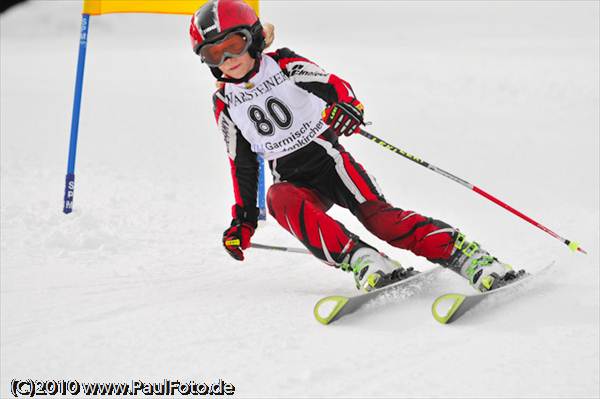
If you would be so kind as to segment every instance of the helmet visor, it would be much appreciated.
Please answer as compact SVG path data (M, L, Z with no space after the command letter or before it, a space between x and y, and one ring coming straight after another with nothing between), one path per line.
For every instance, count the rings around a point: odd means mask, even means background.
M244 55L252 43L252 35L246 30L241 30L239 31L231 32L222 39L218 41L209 43L201 47L198 52L203 62L212 67L217 67L223 64L227 58L235 58Z

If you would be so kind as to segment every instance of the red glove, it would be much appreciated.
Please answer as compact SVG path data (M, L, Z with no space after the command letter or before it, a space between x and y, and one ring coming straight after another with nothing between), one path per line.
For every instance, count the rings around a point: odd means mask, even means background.
M231 225L223 234L223 244L227 252L236 260L243 261L244 257L243 250L250 247L250 240L254 232L254 227L246 223L241 223L234 219Z
M338 136L343 135L349 136L360 131L360 125L364 125L363 115L364 113L364 106L359 100L354 99L349 102L334 103L327 107L323 112L323 119L332 129Z

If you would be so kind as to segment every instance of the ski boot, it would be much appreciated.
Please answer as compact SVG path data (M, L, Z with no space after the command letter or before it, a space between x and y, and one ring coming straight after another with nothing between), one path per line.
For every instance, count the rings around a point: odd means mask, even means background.
M383 287L416 274L413 268L403 268L400 263L391 259L384 254L368 246L364 246L354 251L349 258L349 262L345 262L340 266L344 270L353 272L357 289L369 292L375 289Z
M520 278L527 273L523 270L515 272L510 265L499 261L497 258L492 256L475 241L470 242L466 242L464 234L459 233L454 245L454 250L446 266L455 272L466 278L470 282L471 286L481 292L484 292L499 288L512 282Z

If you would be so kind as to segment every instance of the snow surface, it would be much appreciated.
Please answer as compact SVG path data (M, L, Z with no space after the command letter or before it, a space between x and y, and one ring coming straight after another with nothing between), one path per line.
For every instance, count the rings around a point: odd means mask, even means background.
M472 192L357 136L343 142L378 181L391 203L447 221L479 241L501 259L534 272L555 259L558 266L514 300L500 300L448 327L436 323L429 310L435 296L450 291L471 291L462 279L448 271L413 297L377 307L376 312L356 314L326 328L313 320L312 307L321 296L354 293L352 277L304 255L249 250L244 264L232 260L221 248L220 237L229 220L232 192L224 146L212 114L213 78L189 49L188 16L123 14L94 17L91 21L76 176L75 212L68 216L61 213L80 24L80 3L73 1L32 1L1 14L1 398L9 397L9 382L14 378L120 381L171 378L211 381L221 378L234 384L239 397L599 397L599 185L599 2L353 2L263 1L262 19L276 24L276 47L290 47L350 81L366 106L371 132L481 187L568 238L579 240L590 255L574 254L556 240ZM425 271L432 266L427 261L378 241L343 209L331 212L356 233L404 263ZM255 242L299 245L271 219L256 232Z

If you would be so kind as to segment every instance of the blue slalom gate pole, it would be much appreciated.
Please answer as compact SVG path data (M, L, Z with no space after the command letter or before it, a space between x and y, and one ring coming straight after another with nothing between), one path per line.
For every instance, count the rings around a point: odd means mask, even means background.
M264 159L260 156L258 157L259 165L258 190L258 200L259 216L259 220L266 220L267 215L266 211L265 196L266 198L265 185L265 174Z
M75 164L77 144L81 104L83 83L89 24L89 14L82 14L82 19L78 60L74 99L71 126L69 150L68 162L64 194L64 203L63 212L67 214L71 213L73 208L73 204L75 177Z

